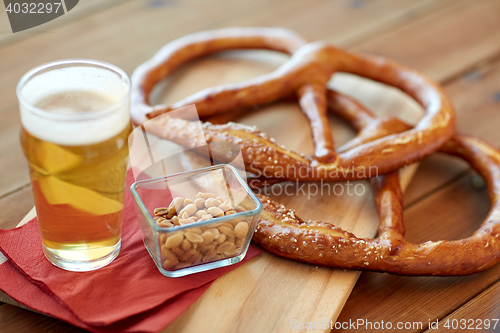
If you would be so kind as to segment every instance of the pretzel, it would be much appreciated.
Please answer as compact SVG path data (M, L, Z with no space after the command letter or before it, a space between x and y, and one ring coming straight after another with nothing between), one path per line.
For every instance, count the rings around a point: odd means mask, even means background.
M353 234L327 223L316 221L305 222L292 211L264 196L258 196L264 206L253 240L269 251L279 256L314 264L346 269L357 269L387 272L402 275L433 275L444 276L472 274L487 269L500 261L500 181L500 153L486 143L476 138L457 135L444 144L440 151L460 157L470 163L473 168L477 170L486 181L490 195L492 208L478 230L468 238L451 241L430 241L420 244L415 244L405 241L403 237L404 232L402 194L397 171L371 179L375 194L376 204L380 219L377 238L358 238Z
M380 219L377 238L360 238L329 223L318 221L304 221L293 211L263 195L257 195L264 206L252 240L271 253L294 260L336 268L380 271L403 275L439 275L443 276L472 274L487 269L500 261L500 188L500 153L480 139L456 135L441 147L439 151L463 158L473 166L486 180L490 193L492 209L480 228L471 237L461 240L428 242L421 244L413 244L405 241L403 237L404 233L402 194L397 171L371 179L376 204ZM331 91L328 95L329 110L349 123L360 132L359 141L350 144L362 144L386 135L407 130L410 126L394 118L378 119L362 105L350 97ZM196 160L199 156L184 162L189 164L188 169L196 168ZM257 178L254 185L261 186L262 179ZM276 179L267 179L272 185ZM249 179L249 185L255 180Z
M382 175L371 180L380 217L378 238L361 238L325 222L301 220L294 212L264 196L258 196L265 206L253 239L270 252L295 260L334 267L380 271L406 275L465 275L483 270L500 261L500 248L497 240L500 228L500 180L494 178L500 171L500 153L478 139L453 134L455 118L451 105L439 86L427 78L394 62L381 58L355 55L322 43L307 43L293 33L279 29L229 29L190 35L168 44L150 61L142 65L133 74L132 118L138 125L149 119L147 129L155 134L190 148L198 147L202 138L209 143L226 142L239 144L250 172L256 171L257 175L267 167L289 165L310 170L306 176L269 174L271 182L285 179L302 180L332 180L365 178L353 172L363 167L376 166ZM442 152L458 156L468 161L487 181L493 208L481 226L471 237L456 241L443 241L414 244L404 241L404 232L402 198L397 169L432 153L441 147ZM214 52L236 48L258 48L274 50L291 54L291 59L272 73L239 84L210 88L187 98L171 106L149 106L149 95L156 84L178 66L192 59ZM195 103L201 118L223 119L228 111L241 110L253 105L272 102L295 95L310 123L315 145L315 156L307 156L287 150L256 129L234 123L216 125L209 123L203 123L204 138L196 137L197 128L193 121L164 115L168 110ZM354 74L397 87L407 93L424 107L426 114L414 129L395 118L377 119L373 114L353 99L327 89L326 84L331 75L338 71ZM358 136L335 152L326 117L327 109L343 118L359 131ZM212 149L211 155L216 159L224 159L224 152ZM341 171L332 176L331 171Z
M198 129L188 120L168 116L154 117L185 105L195 104L200 117L209 117L229 111L272 102L295 94L298 98L303 111L310 121L315 147L315 156L308 156L289 150L275 143L273 139L254 128L234 123L219 125L204 123L202 128L207 142L230 142L240 146L247 168L257 174L273 178L295 180L340 180L368 178L372 175L360 171L372 168L380 174L389 172L416 161L434 152L453 135L455 123L454 111L448 99L439 86L430 79L397 63L380 57L356 55L323 43L308 43L293 33L283 29L261 28L234 28L192 34L173 41L160 50L151 60L138 67L132 77L133 84L131 110L133 121L138 125L149 119L149 130L155 134L190 148L196 147L197 141L192 139ZM401 133L384 136L370 142L359 138L347 145L348 149L336 153L326 117L327 101L327 82L335 72L347 72L399 88L415 99L427 112L416 126ZM170 106L150 106L148 99L153 87L176 68L190 60L219 51L241 49L267 49L291 54L290 60L271 73L241 83L205 89ZM214 158L224 159L223 154ZM300 174L294 171L301 170Z

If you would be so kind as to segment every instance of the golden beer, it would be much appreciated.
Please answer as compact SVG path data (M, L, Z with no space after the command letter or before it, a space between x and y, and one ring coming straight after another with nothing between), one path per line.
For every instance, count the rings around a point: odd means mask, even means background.
M50 66L31 80L23 78L18 87L22 123L21 144L29 165L30 174L43 247L46 257L55 265L68 270L83 271L99 268L111 262L118 254L120 247L124 191L128 154L128 139L131 129L128 107L129 84L125 74L112 67L100 68L95 63L82 65L71 62L52 70Z

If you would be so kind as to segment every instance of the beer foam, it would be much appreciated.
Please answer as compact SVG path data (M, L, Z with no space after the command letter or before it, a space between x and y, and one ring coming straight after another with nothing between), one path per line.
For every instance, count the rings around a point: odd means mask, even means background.
M18 92L20 101L21 120L24 128L34 136L42 140L63 145L85 145L98 143L111 138L125 129L130 122L128 92L129 86L120 75L107 69L87 66L76 66L55 69L37 74L28 79Z

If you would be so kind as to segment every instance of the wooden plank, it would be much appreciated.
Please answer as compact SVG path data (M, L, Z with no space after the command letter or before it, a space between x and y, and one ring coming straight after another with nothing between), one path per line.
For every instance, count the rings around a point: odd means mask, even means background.
M431 15L427 15L391 32L369 40L356 46L354 50L362 52L371 53L387 56L426 73L438 81L446 81L466 71L482 60L498 55L500 51L500 21L497 16L500 11L500 2L495 0L469 0L467 1L458 1Z
M15 191L29 183L29 173L27 164L21 149L19 141L20 125L19 113L17 105L0 109L0 150L2 158L0 160L0 170L8 171L0 173L0 198L6 194Z
M27 333L38 332L77 333L82 333L87 331L77 328L68 324L46 316L19 308L15 306L5 304L0 307L0 331L5 332Z
M296 31L313 40L321 40L331 42L343 47L347 47L369 39L373 36L379 35L391 29L395 29L399 26L447 6L453 2L448 0L425 0L421 1L403 0L353 1L349 0L335 1L312 0L306 1L295 1L283 0L269 3L264 10L253 13L236 17L231 17L223 21L221 25L213 26L215 28L222 26L259 26L284 27Z
M0 199L0 211L3 212L2 216L0 218L0 229L9 229L15 227L19 222L34 205L34 203L32 195L31 186L27 186L5 197Z
M391 320L394 325L398 322L422 322L425 330L427 322L443 318L497 281L500 274L500 264L481 273L463 277L405 277L375 273L363 273L339 317L337 322L344 322L361 318L367 318L373 322L377 322ZM449 239L458 239L469 236L479 226L489 209L488 193L485 188L479 190L471 184L471 174L413 205L405 211L406 239L411 242L418 243L428 240ZM418 332L423 330L415 329L407 332ZM365 330L368 332L377 330Z
M55 29L57 29L66 24L70 23L99 11L105 10L114 6L119 5L132 0L109 0L105 1L95 0L81 0L75 8L55 20L48 22L44 24L21 32L13 33L8 19L7 12L3 10L0 10L0 46L17 41L21 39L28 38L34 35L38 34L53 33Z
M438 329L445 330L450 330L454 329L461 330L484 330L488 332L498 332L500 329L500 305L498 302L500 295L500 283L497 282L479 295L455 311L438 322L437 327L434 325L432 330L428 331L434 331Z

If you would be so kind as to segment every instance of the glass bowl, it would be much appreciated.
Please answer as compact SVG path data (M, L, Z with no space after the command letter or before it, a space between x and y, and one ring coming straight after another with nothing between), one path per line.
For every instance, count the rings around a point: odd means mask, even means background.
M235 168L229 165L217 165L192 171L184 172L162 177L138 181L131 185L131 189L144 243L153 260L161 273L169 277L178 277L238 263L245 257L247 251L262 209L261 203L238 173ZM232 215L217 216L196 222L167 227L159 226L153 218L162 211L157 208L168 207L172 202L173 198L180 197L189 199L194 202L199 196L213 196L217 199L224 200L226 206L231 206L231 211L224 213ZM179 213L183 214L181 209Z

